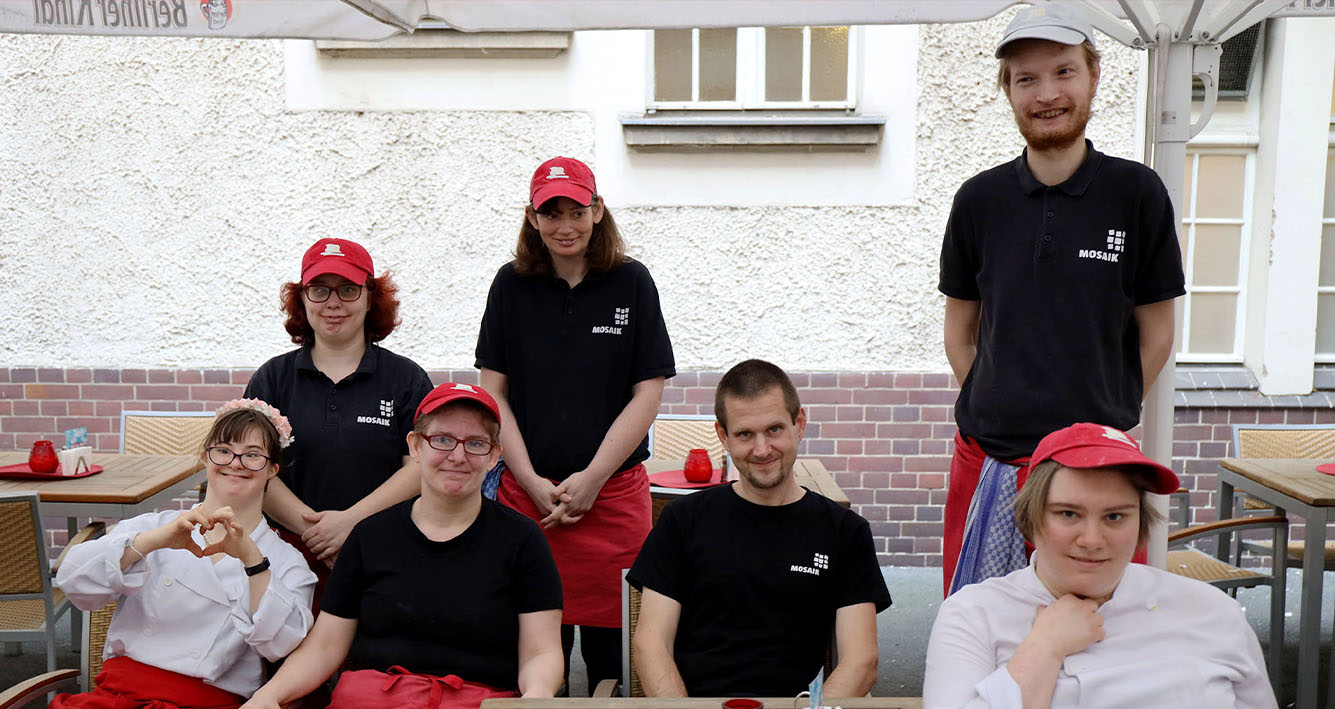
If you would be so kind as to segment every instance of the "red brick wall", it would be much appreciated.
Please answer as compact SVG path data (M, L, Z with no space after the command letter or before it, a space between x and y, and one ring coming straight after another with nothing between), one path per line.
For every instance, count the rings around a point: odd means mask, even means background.
M937 373L869 372L803 372L792 374L810 421L799 455L820 459L871 525L882 565L939 566L941 562L942 507L954 431L953 404L956 394L953 376ZM76 426L88 426L91 444L101 451L117 451L121 410L207 410L241 394L251 369L68 369L0 368L0 450L27 450L34 441ZM1226 456L1233 423L1335 423L1335 408L1303 406L1289 408L1177 408L1174 438L1174 466L1191 490L1196 523L1214 518L1217 459ZM663 413L712 414L713 390L721 372L684 372L671 380L663 395ZM432 380L477 382L476 370L434 370ZM52 543L63 543L64 523L52 523Z

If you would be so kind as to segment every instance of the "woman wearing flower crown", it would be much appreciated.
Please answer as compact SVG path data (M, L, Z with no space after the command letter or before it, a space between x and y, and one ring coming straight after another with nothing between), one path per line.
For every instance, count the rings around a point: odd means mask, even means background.
M224 403L207 435L200 455L208 473L205 500L191 509L147 513L119 523L105 536L72 547L57 573L57 584L76 606L87 611L118 602L105 644L103 668L91 693L58 696L51 707L76 709L152 707L237 707L261 685L261 657L274 661L286 655L302 641L312 623L310 604L316 579L299 552L283 540L262 520L265 486L277 472L282 449L292 441L291 427L279 411L259 400L242 400Z
M398 324L397 288L387 272L376 277L371 254L358 243L345 239L322 238L304 252L299 281L284 284L281 295L286 330L298 348L268 360L252 375L244 394L280 407L292 420L296 433L296 444L286 451L283 469L268 491L264 512L281 527L280 534L304 552L313 569L323 582L333 561L353 526L366 516L418 494L417 470L403 465L414 410L433 385L421 366L376 344L391 334Z

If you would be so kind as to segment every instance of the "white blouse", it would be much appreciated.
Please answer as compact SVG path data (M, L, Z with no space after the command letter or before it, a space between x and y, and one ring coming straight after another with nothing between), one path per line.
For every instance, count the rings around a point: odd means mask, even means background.
M1129 564L1113 596L1097 610L1104 618L1105 639L1066 657L1058 676L1051 707L1162 707L1216 709L1227 707L1277 707L1257 638L1237 603L1225 593L1207 584L1142 565ZM1006 665L1031 629L1038 609L1056 600L1033 571L1036 558L1029 567L965 587L943 602L929 638L924 684L924 707L1022 707L1020 691Z
M257 609L250 609L249 580L239 559L226 556L216 563L181 549L157 549L122 572L121 557L136 534L158 528L181 514L178 509L141 515L117 524L106 536L71 547L59 569L56 582L76 607L90 611L117 600L119 604L107 634L103 658L126 656L145 664L203 679L206 683L247 698L262 684L261 656L274 661L293 651L312 626L311 604L316 578L300 553L262 522L250 535L269 562L271 577ZM192 536L202 546L204 541L196 529Z

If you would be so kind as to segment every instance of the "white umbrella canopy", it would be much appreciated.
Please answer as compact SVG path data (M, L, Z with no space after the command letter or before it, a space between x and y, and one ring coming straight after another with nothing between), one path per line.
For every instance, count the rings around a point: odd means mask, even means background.
M402 32L399 26L385 23L342 0L0 0L0 32L54 34L247 38L309 38L314 39L379 40Z

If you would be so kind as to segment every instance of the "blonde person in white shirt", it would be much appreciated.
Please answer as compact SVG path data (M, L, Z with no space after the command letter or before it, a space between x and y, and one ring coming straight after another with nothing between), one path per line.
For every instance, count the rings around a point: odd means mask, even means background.
M1157 514L1146 502L1146 492L1168 493L1178 488L1178 479L1169 469L1143 455L1132 438L1113 428L1084 422L1055 432L1042 439L1031 460L1032 469L1016 500L1016 525L1036 549L1027 568L965 587L942 603L929 640L924 683L924 707L999 707L1033 709L1051 707L1276 707L1257 638L1234 599L1212 586L1130 561Z
M207 471L208 487L204 500L192 509L148 513L119 523L105 537L72 547L59 571L56 582L79 609L90 610L118 602L105 645L106 662L92 693L58 696L52 707L76 709L110 707L238 707L262 682L261 658L279 660L298 645L312 625L311 600L316 578L300 554L266 525L261 512L266 484L276 474L282 448L291 440L291 428L276 409L258 400L236 400L221 407L200 454Z

